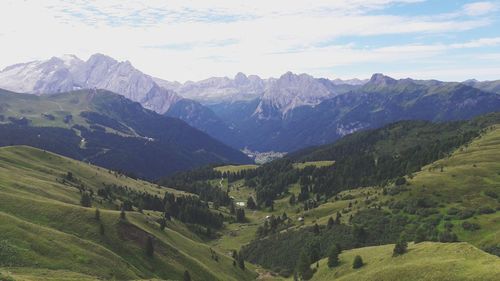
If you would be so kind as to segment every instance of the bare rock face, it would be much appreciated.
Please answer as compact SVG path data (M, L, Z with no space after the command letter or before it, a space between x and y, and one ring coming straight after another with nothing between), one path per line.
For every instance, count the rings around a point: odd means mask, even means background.
M301 106L314 106L326 99L336 95L332 92L316 79L310 75L304 74L297 75L290 72L287 72L278 79L271 79L269 80L264 93L254 115L262 119L270 118L274 116L278 113L284 116L290 111Z
M76 57L71 55L67 55L60 58L54 57L45 61L35 61L27 63L23 63L10 66L0 72L0 87L14 92L29 93L40 95L46 93L53 93L74 90L74 79L71 73L83 64L84 62Z
M233 79L226 77L214 77L195 82L189 81L183 84L172 82L163 81L163 85L167 88L175 91L183 97L195 100L207 104L219 103L223 102L246 101L255 99L261 97L265 89L266 81L255 75L246 76L246 75L240 72Z
M67 55L59 58L54 57L46 61L37 61L10 66L0 72L0 87L15 92L30 93L39 95L44 94L50 94L69 91L82 88L95 88L108 90L122 95L131 100L141 103L144 107L160 113L165 113L171 105L181 99L177 94L158 85L151 76L145 74L133 67L129 61L120 62L110 57L100 54L94 54L87 61L83 61L72 55Z

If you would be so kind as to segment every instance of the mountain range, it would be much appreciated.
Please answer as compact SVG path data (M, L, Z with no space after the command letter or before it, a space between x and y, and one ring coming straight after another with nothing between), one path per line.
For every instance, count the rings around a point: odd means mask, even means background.
M140 177L154 179L177 171L214 163L248 163L252 161L242 153L218 141L178 119L164 116L143 108L140 104L132 101L120 95L104 90L93 90L84 89L57 94L37 96L0 90L0 146L19 145L27 145L43 149L69 157Z
M190 81L182 83L163 80L143 73L132 66L129 61L121 62L101 54L94 54L86 62L72 55L10 66L0 72L0 87L11 91L41 95L51 94L80 89L104 89L121 95L157 113L180 119L226 144L238 149L246 148L256 151L274 151L289 152L312 145L320 145L334 141L347 134L364 129L373 128L404 119L420 119L434 121L459 120L500 109L500 82L468 80L462 83L431 80L396 79L380 74L374 74L370 80L333 80L288 72L277 78L263 79L255 75L236 74L235 78L215 77L196 82Z

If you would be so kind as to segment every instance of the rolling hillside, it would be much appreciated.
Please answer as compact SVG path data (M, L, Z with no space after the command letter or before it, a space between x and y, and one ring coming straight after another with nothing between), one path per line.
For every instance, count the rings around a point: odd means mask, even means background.
M223 144L180 120L160 115L146 109L122 96L100 90L84 90L47 96L40 96L21 94L0 90L0 132L3 136L0 140L0 146L13 145L28 145L44 149L76 159L96 164L110 169L123 171L136 176L153 179L174 172L212 163L248 163L252 162L244 154Z
M417 244L410 244L408 252L400 257L392 257L392 252L394 245L375 246L345 251L340 255L340 266L332 268L328 268L326 259L321 260L317 271L311 280L316 281L343 280L376 281L374 280L394 281L398 280L415 281L419 280L436 281L495 280L500 274L500 259L484 252L466 243L455 243L449 244L424 242ZM355 255L360 255L365 265L358 269L352 269L352 263Z
M500 182L499 174L500 132L498 114L488 114L468 121L434 123L422 121L402 121L374 130L355 133L333 144L307 149L290 155L282 159L250 169L246 166L228 166L190 171L164 180L179 186L188 181L192 185L201 184L228 191L237 206L245 206L246 221L230 224L225 228L221 238L211 242L213 246L226 251L241 248L241 253L249 261L285 276L291 275L303 250L315 261L327 255L329 245L339 243L343 249L349 249L394 243L403 234L411 241L415 240L453 243L459 241L465 241L482 250L499 255L498 225ZM257 206L248 206L253 200Z
M106 186L122 186L128 191L159 196L165 192L180 196L189 194L129 178L118 173L30 147L15 146L0 148L0 263L0 273L6 276L13 276L15 280L41 280L34 276L48 276L46 280L79 280L110 279L129 280L157 278L161 279L180 280L187 269L194 280L250 280L256 277L251 265L245 271L233 266L233 260L222 252L212 250L182 222L176 219L167 222L164 231L158 225L158 212L135 209L125 212L124 219L117 209L122 202L122 198L108 199L101 196L100 190ZM81 207L82 193L92 194L92 208ZM154 253L150 256L146 250L149 239L153 241ZM96 207L101 211L96 219Z

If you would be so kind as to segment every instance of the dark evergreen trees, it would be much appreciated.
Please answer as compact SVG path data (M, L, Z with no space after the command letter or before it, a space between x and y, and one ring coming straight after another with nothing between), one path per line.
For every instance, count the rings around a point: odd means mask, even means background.
M406 179L403 177L398 177L395 182L396 185L398 186L406 184Z
M320 229L318 224L316 223L313 227L313 232L314 234L319 235L320 233Z
M364 264L363 260L362 260L361 256L357 255L356 255L353 261L353 269L357 269L363 266Z
M332 268L333 267L338 266L340 263L339 259L340 249L335 244L330 250L328 256L328 267Z
M238 257L238 265L241 270L245 270L245 261L243 255L239 254Z
M422 225L418 227L415 233L414 243L419 243L427 240L427 230L425 226L423 225Z
M257 206L253 198L254 197L249 196L251 197L248 197L247 202L247 206L248 208L253 210L257 208Z
M393 250L393 254L394 258L396 256L402 255L405 253L406 253L408 245L406 240L404 238L400 238L395 245L394 249Z
M191 281L191 277L188 271L186 269L183 276L183 280L186 281Z
M80 202L83 207L91 207L91 198L90 194L86 193L88 192L83 192L81 196L81 198Z
M246 219L244 209L237 209L236 212L236 221L242 223L246 221Z
M147 256L152 257L153 257L154 253L154 247L153 238L150 236L149 235L146 241L145 251Z
M303 278L301 279L308 280L312 277L313 273L311 268L310 267L311 261L306 251L302 251L300 255L299 259L297 263L296 270L298 274L298 275Z
M328 220L327 227L329 229L331 229L335 223L332 217L331 216Z

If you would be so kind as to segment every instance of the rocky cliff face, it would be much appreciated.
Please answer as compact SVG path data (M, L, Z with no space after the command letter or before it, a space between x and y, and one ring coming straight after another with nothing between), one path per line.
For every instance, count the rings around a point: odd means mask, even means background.
M122 95L131 100L141 103L144 107L160 113L166 112L170 106L181 99L175 92L161 87L156 83L152 77L143 73L132 66L128 61L120 62L110 57L100 54L94 54L86 61L81 60L75 56L69 55L61 57L54 57L46 61L37 61L10 66L0 72L0 87L9 90L16 92L38 94L50 94L69 91L82 88L95 88L108 90Z

